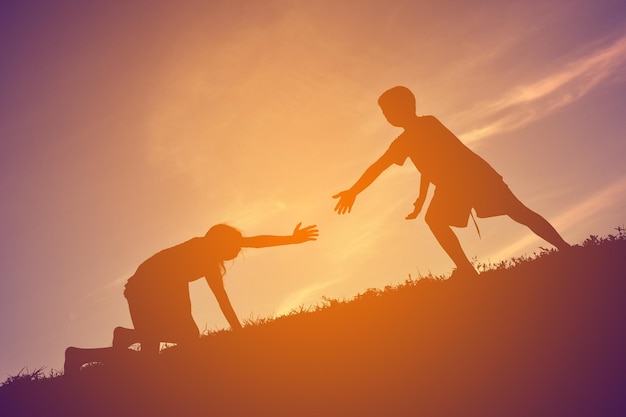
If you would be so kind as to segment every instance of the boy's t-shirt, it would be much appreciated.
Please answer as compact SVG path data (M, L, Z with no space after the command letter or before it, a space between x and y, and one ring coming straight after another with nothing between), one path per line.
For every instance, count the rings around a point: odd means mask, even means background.
M452 190L465 193L495 183L501 183L503 177L483 159L466 146L434 116L423 116L418 118L415 124L406 128L404 132L392 142L384 156L396 164L403 165L406 159L410 158L418 170L432 183L439 189Z

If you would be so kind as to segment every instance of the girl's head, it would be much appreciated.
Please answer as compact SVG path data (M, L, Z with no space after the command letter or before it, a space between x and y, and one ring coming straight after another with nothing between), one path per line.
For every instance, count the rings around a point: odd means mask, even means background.
M408 88L401 86L396 86L384 92L378 99L378 103L382 110L385 117L388 121L391 124L398 127L405 127L410 121L414 119L416 111L416 103L414 95Z
M217 224L209 229L205 236L212 251L220 261L232 260L238 255L241 249L242 241L242 235L240 231L230 226L223 224Z

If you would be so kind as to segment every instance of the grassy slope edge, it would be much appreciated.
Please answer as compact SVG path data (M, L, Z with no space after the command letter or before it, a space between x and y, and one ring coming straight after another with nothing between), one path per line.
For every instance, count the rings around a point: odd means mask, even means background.
M187 415L252 416L487 416L624 415L626 399L626 336L624 330L626 282L623 266L626 240L621 236L590 240L568 253L546 252L533 259L525 259L485 272L473 280L465 282L424 279L382 291L371 290L349 302L327 301L327 307L245 327L241 333L222 332L202 338L195 347L166 349L156 363L135 361L87 368L76 377L18 378L0 387L0 414L14 416L98 416Z

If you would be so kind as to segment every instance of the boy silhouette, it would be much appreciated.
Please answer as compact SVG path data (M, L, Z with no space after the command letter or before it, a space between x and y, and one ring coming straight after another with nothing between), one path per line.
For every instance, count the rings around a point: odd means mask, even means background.
M451 277L470 277L478 274L468 259L451 227L466 227L473 207L477 216L483 218L506 214L515 221L528 227L536 234L561 250L570 247L548 221L527 207L513 194L497 172L483 159L468 148L434 116L416 116L415 96L407 87L397 86L386 91L380 96L378 103L386 119L391 125L403 128L404 132L393 141L386 152L366 170L352 187L333 196L340 199L334 210L341 214L349 213L358 194L364 190L384 171L393 164L402 165L409 157L421 175L419 196L414 204L414 209L405 219L415 219L423 207L430 183L435 186L435 192L425 215L425 220L437 240L455 264L456 268Z

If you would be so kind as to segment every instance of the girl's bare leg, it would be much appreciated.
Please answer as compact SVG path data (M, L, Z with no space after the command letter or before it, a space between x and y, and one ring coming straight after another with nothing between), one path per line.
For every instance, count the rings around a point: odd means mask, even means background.
M112 347L102 348L88 348L88 349L72 347L68 347L65 351L64 374L67 375L75 375L86 363L95 362L100 362L104 363L109 362L116 352Z
M118 349L126 349L136 343L141 343L141 351L149 355L153 355L158 353L160 349L160 341L143 337L137 330L129 328L119 327L114 328L113 344L113 348Z
M122 327L115 327L113 334L113 339L112 346L117 349L125 349L135 343L139 343L139 336L135 329L126 328Z

